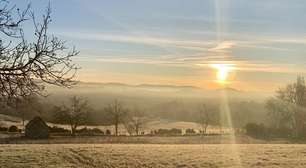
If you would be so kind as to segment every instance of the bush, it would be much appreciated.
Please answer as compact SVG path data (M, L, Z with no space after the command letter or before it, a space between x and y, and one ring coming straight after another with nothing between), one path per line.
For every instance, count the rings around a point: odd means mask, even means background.
M111 131L107 129L106 131L106 135L111 135Z
M172 129L159 129L153 133L157 134L155 135L182 135L182 131L183 130L174 128Z
M188 135L192 135L196 134L196 133L194 129L186 129L185 133Z
M83 128L76 130L76 133L81 134L88 134L89 130L85 127L86 128Z
M12 127L11 125L8 129L8 132L19 132L20 131L17 126L13 125Z
M6 127L0 127L0 132L7 132L8 130L8 128Z
M49 137L49 128L47 124L39 117L34 117L33 119L29 121L25 128L25 136L29 138L36 139L44 139Z
M93 128L92 131L92 132L96 134L100 134L104 135L104 132L101 130L97 128Z
M293 130L285 127L278 128L274 128L270 127L272 128L267 128L267 131L266 131L269 136L277 138L289 138L292 134L293 131L291 131Z
M267 136L267 132L265 126L263 124L249 123L245 126L246 132L246 134L250 136L261 138L263 138Z
M287 127L274 128L272 127L266 127L262 124L250 123L248 123L245 128L246 130L247 135L248 135L259 138L291 138L293 130Z
M55 126L51 127L49 127L49 132L52 133L70 133L70 130L63 128Z
M102 135L100 134L104 135L104 132L97 128L95 128L91 129L86 127L81 129L80 129L76 131L78 134L89 135L98 135L96 134L100 135Z

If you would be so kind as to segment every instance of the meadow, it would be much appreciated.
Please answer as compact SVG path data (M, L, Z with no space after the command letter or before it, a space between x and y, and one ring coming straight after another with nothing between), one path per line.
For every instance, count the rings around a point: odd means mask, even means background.
M231 168L248 167L270 167L268 168L278 167L291 168L306 167L306 145L290 144L187 144L173 145L167 144L90 144L43 144L11 145L7 144L0 147L0 167L10 168L21 167L29 168L42 167L54 168L67 167L93 167L118 168L129 167L138 168L157 167L162 168L167 167L180 168L185 167L202 168L233 167Z

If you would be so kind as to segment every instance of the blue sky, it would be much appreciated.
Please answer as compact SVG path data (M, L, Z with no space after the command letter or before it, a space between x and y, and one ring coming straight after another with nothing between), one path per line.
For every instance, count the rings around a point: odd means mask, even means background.
M156 0L152 1L136 0L126 0L122 1L116 0L51 0L53 22L50 28L50 32L68 41L68 45L74 45L82 52L75 60L82 68L79 73L79 80L94 82L118 82L134 84L146 83L159 84L192 85L207 88L215 88L220 87L216 79L216 69L212 68L211 64L227 64L233 67L228 74L228 85L246 90L266 90L275 89L295 79L297 75L306 73L306 1L302 0L197 0ZM37 16L41 15L48 3L48 0L36 0L28 1L12 0L21 8L30 2Z

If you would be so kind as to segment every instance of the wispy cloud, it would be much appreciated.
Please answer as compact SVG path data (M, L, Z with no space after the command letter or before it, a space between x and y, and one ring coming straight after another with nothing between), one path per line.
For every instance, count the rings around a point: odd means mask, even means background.
M120 42L133 43L150 45L161 46L167 45L185 48L188 49L188 48L193 49L201 50L209 47L215 44L215 42L213 41L203 41L197 40L181 39L169 38L153 36L146 35L132 34L127 34L105 33L92 33L70 32L66 32L64 33L58 33L58 34L69 37L81 39L86 40L92 40L109 41Z
M241 37L236 37L237 40L225 40L218 43L216 40L206 40L208 41L182 38L173 38L158 36L136 34L124 33L93 33L71 32L73 31L62 33L61 35L79 39L104 41L121 42L158 46L169 51L169 55L157 55L137 54L133 53L133 55L121 52L121 55L116 55L116 57L105 55L96 59L97 61L106 62L131 63L152 64L161 64L175 66L186 66L190 67L205 66L210 64L214 61L226 62L230 61L236 64L236 71L246 71L275 72L292 73L305 72L304 68L296 68L296 64L283 64L267 61L259 62L255 60L251 61L242 61L230 52L234 48L249 48L264 49L295 52L287 48L276 47L272 44L282 43L297 44L306 44L306 40L299 38L260 37L251 37L247 38ZM192 50L194 53L183 54L170 47L174 47L187 50Z
M291 73L295 74L302 73L306 73L306 69L304 67L296 65L296 64L288 64L282 63L284 64L278 63L265 62L261 61L262 62L256 61L251 62L249 61L237 61L231 60L233 61L208 61L210 62L196 64L197 66L206 67L211 67L211 65L216 64L222 64L231 65L232 69L239 72L239 71L244 72L262 72L281 73Z
M235 45L237 44L233 41L223 41L223 42L216 44L218 45L212 48L208 49L208 51L215 52L224 52L228 50L229 49L230 49Z

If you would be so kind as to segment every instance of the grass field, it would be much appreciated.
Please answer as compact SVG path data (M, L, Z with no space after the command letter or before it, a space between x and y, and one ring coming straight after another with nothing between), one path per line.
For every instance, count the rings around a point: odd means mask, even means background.
M35 140L29 139L22 137L18 137L18 135L6 135L13 138L0 138L0 144L227 144L231 143L244 144L264 144L268 143L271 144L290 143L289 141L283 140L274 140L272 141L256 139L245 135L236 135L234 143L230 135L226 135L218 136L220 135L204 136L117 136L119 137L113 136L78 136L74 137L68 136L53 136L48 139ZM5 137L4 135L1 137Z
M239 145L223 144L184 145L123 144L58 144L46 145L30 144L24 145L0 145L0 167L6 168L17 167L51 167L55 168L64 167L93 167L118 168L129 167L133 168L148 167L155 167L159 168L170 167L174 167L178 168L187 167L201 168L206 167L212 168L217 167L279 167L289 168L306 167L306 145L272 144L243 144Z

